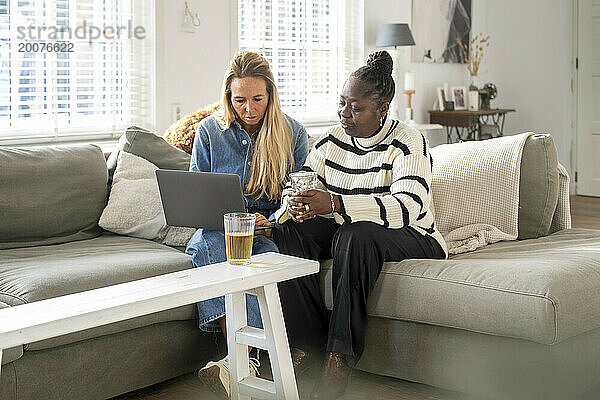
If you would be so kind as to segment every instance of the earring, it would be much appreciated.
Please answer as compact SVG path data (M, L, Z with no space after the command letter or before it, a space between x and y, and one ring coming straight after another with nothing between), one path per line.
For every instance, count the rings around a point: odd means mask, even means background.
M384 117L382 116L380 119L380 127L383 126Z

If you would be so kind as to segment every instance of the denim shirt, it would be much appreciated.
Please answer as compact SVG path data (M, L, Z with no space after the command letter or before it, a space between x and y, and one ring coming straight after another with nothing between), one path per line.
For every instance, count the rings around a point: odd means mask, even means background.
M194 141L190 166L190 171L203 172L233 173L238 175L242 183L242 188L246 188L252 173L251 164L254 148L254 143L248 134L237 121L232 122L229 127L223 130L213 114L200 122ZM308 138L304 127L298 122L286 115L288 126L292 132L293 154L293 172L299 171L304 164L308 153ZM252 197L245 196L247 212L253 213L258 212L269 218L279 207L279 198L274 202L270 201L266 195L256 200Z

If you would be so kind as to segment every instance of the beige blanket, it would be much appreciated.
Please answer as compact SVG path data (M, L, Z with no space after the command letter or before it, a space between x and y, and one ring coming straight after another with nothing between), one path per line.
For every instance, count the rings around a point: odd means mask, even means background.
M522 150L526 140L532 133L524 133L517 135L503 137L483 142L466 142L458 144L437 146L430 150L434 159L432 190L437 225L447 243L449 254L458 254L474 250L485 245L503 240L515 240L518 235L518 217L520 166Z

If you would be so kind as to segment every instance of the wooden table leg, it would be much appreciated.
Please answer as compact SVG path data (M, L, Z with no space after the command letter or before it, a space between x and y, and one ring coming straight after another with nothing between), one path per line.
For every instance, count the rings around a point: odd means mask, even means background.
M249 366L248 346L236 342L236 332L241 329L247 326L246 297L244 292L229 294L225 296L226 310L227 339L229 367L231 375L232 384L230 385L231 389L231 399L240 400L251 400L250 396L244 395L239 393L239 386L237 383L250 375Z
M276 284L271 284L257 289L257 295L260 306L264 330L266 339L270 352L270 358L277 399L296 400L299 398L287 337L287 333L281 307L278 289Z

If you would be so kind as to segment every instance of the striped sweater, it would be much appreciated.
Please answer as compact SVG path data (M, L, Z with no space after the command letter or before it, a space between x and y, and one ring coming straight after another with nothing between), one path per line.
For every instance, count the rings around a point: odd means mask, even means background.
M340 125L333 126L312 148L303 170L317 172L319 181L319 188L340 195L342 211L333 215L338 223L349 222L370 221L389 228L396 229L410 226L423 235L432 236L441 246L447 255L446 243L435 225L432 209L431 183L432 179L432 160L426 138L417 130L399 121L388 118L381 130L374 136L367 138L356 138L348 136ZM286 201L282 201L283 206L276 215L280 224L289 218L285 210Z

